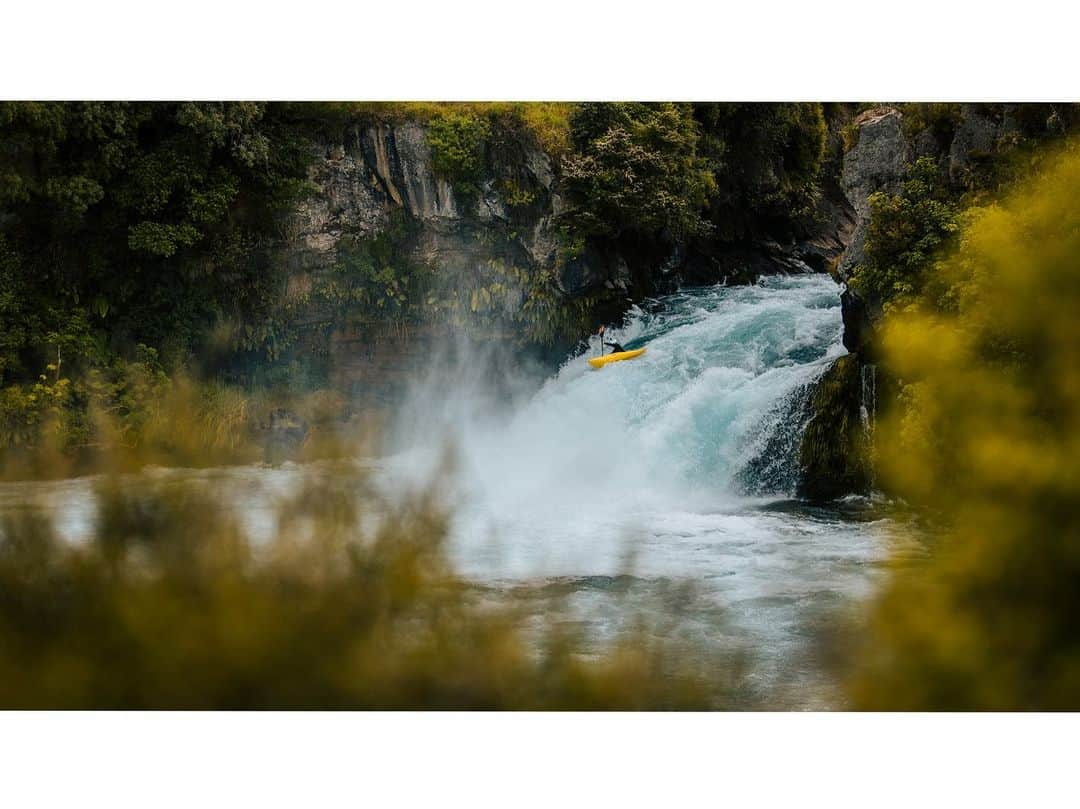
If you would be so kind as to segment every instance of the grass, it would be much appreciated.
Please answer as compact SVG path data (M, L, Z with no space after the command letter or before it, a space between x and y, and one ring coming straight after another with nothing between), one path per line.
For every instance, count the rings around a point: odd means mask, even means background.
M575 104L568 102L457 102L406 101L402 102L338 102L328 105L337 116L352 121L389 123L407 121L425 122L451 115L467 114L486 117L493 125L521 123L535 136L540 147L552 157L559 158L570 150L569 119Z

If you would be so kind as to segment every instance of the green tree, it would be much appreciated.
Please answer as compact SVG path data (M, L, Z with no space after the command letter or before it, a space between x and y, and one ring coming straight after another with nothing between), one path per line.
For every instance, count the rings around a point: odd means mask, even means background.
M427 139L432 152L432 168L438 174L444 177L462 194L476 194L479 190L479 183L485 171L485 145L491 133L490 123L482 114L466 111L453 111L444 115L432 118L428 124Z
M715 189L709 198L707 215L720 239L739 239L790 226L795 214L804 212L816 202L826 137L826 125L821 103L699 103L694 105L694 115L700 125L699 150L715 179Z
M22 309L37 314L28 320L1 303L0 314L14 325L0 349L6 373L31 378L47 358L46 333L64 334L68 321L81 312L115 348L142 342L160 346L169 338L190 345L210 321L225 315L254 320L265 314L271 280L258 259L258 246L272 234L274 213L303 191L308 149L299 130L285 122L273 105L250 103L7 102L0 105L0 217L4 288L17 289Z
M675 239L707 233L710 224L700 214L714 183L705 163L697 154L698 127L688 104L589 103L580 105L571 116L571 134L576 151L563 160L563 179L574 206L566 215L572 227L583 235L616 238L627 232L655 238Z
M854 269L851 285L858 293L886 302L918 294L925 284L937 254L959 227L959 208L952 199L934 161L929 158L920 158L911 168L899 194L893 195L879 192L870 197L871 217L867 232L863 261Z

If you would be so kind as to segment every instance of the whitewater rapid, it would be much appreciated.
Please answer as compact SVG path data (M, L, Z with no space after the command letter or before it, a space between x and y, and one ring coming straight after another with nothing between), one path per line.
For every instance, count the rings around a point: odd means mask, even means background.
M572 575L586 569L591 573L619 573L627 544L660 531L680 531L684 520L692 533L710 516L795 494L797 441L789 441L785 486L763 491L751 472L784 439L800 434L804 420L791 406L844 350L836 285L827 276L768 277L754 286L696 288L636 307L613 335L626 348L646 347L643 357L593 370L585 360L600 353L596 336L582 354L569 360L524 403L503 412L487 406L490 386L483 374L461 374L457 369L433 376L414 392L417 412L404 414L412 446L386 464L392 483L426 479L434 448L451 445L456 462L457 562L476 575Z
M883 523L873 522L852 502L819 508L793 499L798 474L797 445L808 414L804 405L814 383L844 351L838 288L827 275L769 277L752 286L689 289L637 307L612 334L626 349L646 347L643 357L593 370L585 360L601 352L597 338L536 390L509 408L492 407L485 373L456 366L423 380L399 418L409 446L385 461L382 469L390 491L430 478L435 447L452 446L453 557L459 571L499 588L558 583L581 619L598 637L611 634L626 606L626 591L615 608L612 581L644 599L664 582L692 582L700 596L698 612L683 613L706 643L739 640L756 656L753 678L767 707L830 707L839 699L815 659L815 628L837 609L869 595L888 551ZM715 609L725 616L722 631L715 621Z

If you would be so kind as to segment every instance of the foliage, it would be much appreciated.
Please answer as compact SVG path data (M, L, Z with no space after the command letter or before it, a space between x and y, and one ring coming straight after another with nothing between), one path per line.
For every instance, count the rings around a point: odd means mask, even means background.
M408 121L427 123L449 116L483 118L491 124L492 129L521 124L532 134L541 148L557 160L570 149L569 122L572 111L579 105L565 102L342 102L294 103L287 105L291 116L317 125L341 127L350 123L394 123Z
M412 233L414 226L404 216L395 216L385 230L370 238L344 238L338 252L338 260L329 276L320 281L315 291L315 296L332 307L337 319L409 319L415 315L428 289L431 274L428 268L403 257L401 245Z
M906 136L913 139L924 131L929 131L939 146L946 148L951 144L957 127L961 120L961 105L957 103L921 102L902 105L902 124Z
M921 157L911 168L899 194L891 195L879 192L870 197L871 217L867 232L863 260L852 272L851 286L858 294L887 302L918 294L925 284L935 256L958 229L959 211L957 204L952 200L933 160Z
M88 541L73 546L61 542L40 510L6 513L0 526L0 706L7 708L100 709L382 708L679 709L714 707L730 699L734 670L729 661L690 662L670 639L672 628L643 621L613 642L589 650L558 610L549 607L533 617L518 603L496 601L452 572L446 554L448 516L432 495L421 495L396 506L376 499L351 463L308 473L300 486L281 499L269 538L257 539L233 516L216 478L104 479L94 495L97 518Z
M587 331L591 315L599 299L598 294L583 296L567 302L558 292L555 279L552 273L543 273L533 279L527 291L517 320L526 340L545 346L576 342Z
M1001 202L973 212L954 253L940 263L937 282L911 307L888 317L885 344L889 369L905 382L907 405L880 425L879 470L891 488L936 515L940 530L925 561L897 561L886 588L874 606L864 644L852 653L859 666L850 686L856 707L913 710L1075 710L1080 704L1080 637L1074 617L1080 610L1080 526L1076 504L1080 498L1080 355L1080 281L1075 258L1080 252L1080 213L1074 192L1080 185L1080 157L1070 149Z
M89 331L103 348L97 364L141 342L162 350L168 342L192 348L210 324L225 316L252 323L267 314L264 304L278 282L259 260L259 245L273 234L275 214L307 189L304 179L309 150L302 131L283 124L274 105L249 103L7 102L0 104L0 174L4 178L0 206L0 314L3 320L0 366L5 380L33 380L53 350L45 336Z
M491 129L489 121L480 115L456 111L430 120L427 129L427 138L432 154L432 167L436 174L443 176L462 194L471 195L478 193L479 185L485 171L485 145Z
M630 230L649 236L665 235L669 240L706 233L710 225L699 215L714 181L696 152L698 128L688 104L592 103L579 105L570 119L571 133L575 151L563 161L563 179L575 206L566 216L574 229L582 234L615 238Z
M570 117L576 104L562 102L532 102L528 103L513 103L507 115L519 117L529 131L533 132L541 148L555 159L560 159L570 150Z
M286 105L290 116L321 128L341 128L350 124L417 122L424 124L435 170L465 194L474 194L487 166L485 153L488 142L502 133L524 134L552 158L558 160L570 150L569 120L577 104L560 102L415 102L366 102L298 103Z
M701 126L699 152L707 162L715 181L715 189L709 198L708 215L721 239L738 239L761 230L765 223L774 226L813 205L819 193L818 182L824 154L826 127L822 105L807 103L701 103L694 105L694 114Z
M166 374L154 349L141 345L132 360L115 360L109 367L93 369L72 379L58 374L54 365L34 383L15 384L0 388L0 479L55 478L107 469L115 471L137 470L147 465L198 467L290 458L312 460L358 449L355 441L338 434L345 429L350 412L342 396L331 391L260 387L244 388L222 382L219 376L201 380L184 371Z
M574 151L563 160L564 181L576 207L567 218L573 232L579 235L617 239L625 233L676 241L707 234L723 240L735 240L767 231L809 212L817 204L826 130L821 104L660 104L600 103L578 105L571 118L570 129Z

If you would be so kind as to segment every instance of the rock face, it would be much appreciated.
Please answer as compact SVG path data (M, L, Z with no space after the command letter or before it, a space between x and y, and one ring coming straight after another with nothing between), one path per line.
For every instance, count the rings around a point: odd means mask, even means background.
M952 111L944 126L925 125L917 132L906 126L903 109L884 107L865 111L854 119L852 144L843 157L839 183L855 215L850 241L837 263L836 274L845 287L840 297L844 327L843 342L850 354L839 359L822 378L811 401L811 418L800 448L802 471L799 494L818 500L867 491L872 481L871 444L860 421L861 410L867 408L865 379L877 379L875 390L892 391L896 385L875 367L879 340L876 330L882 316L881 301L861 297L845 285L863 258L866 234L870 221L870 197L877 192L898 193L912 163L919 158L931 158L956 190L969 186L980 168L1016 130L1016 105L965 104ZM875 395L874 402L886 401L891 394Z
M920 158L928 158L937 162L942 175L958 190L969 186L979 170L1018 129L1015 105L962 104L947 127L938 132L928 125L913 135L905 126L905 116L901 109L886 107L867 110L854 119L851 125L855 131L854 145L842 156L841 187L854 212L854 224L850 240L837 265L837 275L845 283L863 258L867 229L870 222L870 198L875 192L898 193L911 163ZM842 299L845 319L845 345L851 351L872 354L874 349L874 327L880 316L880 301L861 299L849 291Z
M350 246L398 230L393 246L395 258L405 265L425 267L439 276L442 285L472 290L482 283L496 264L514 277L532 277L556 266L558 243L554 220L559 207L555 170L549 157L536 144L519 142L498 166L498 171L483 179L478 193L462 193L435 172L424 126L414 122L351 127L338 138L321 141L308 175L317 190L286 219L284 243L276 248L273 260L283 262L288 279L286 295L301 309L300 322L307 327L324 326L325 342L318 350L329 355L331 382L340 389L381 399L398 387L433 345L447 338L446 327L431 323L345 322L311 300L310 293L331 275ZM508 310L521 306L525 291L524 283L509 283L499 302ZM588 282L601 285L611 275L612 267L589 266ZM509 179L524 201L504 199L498 181ZM583 293L581 288L571 288L567 294Z
M912 156L911 145L907 142L902 127L902 113L895 108L864 111L852 124L858 131L856 143L844 156L841 177L841 186L854 211L855 219L849 245L844 251L838 267L841 277L846 279L850 271L862 258L866 232L870 217L869 197L879 191L893 192L897 190Z
M850 354L839 358L818 382L810 400L810 408L813 415L804 432L799 449L799 461L802 472L798 486L798 495L816 501L831 500L852 493L866 493L872 484L871 449L865 420L871 414L864 414L862 398L862 365L857 355Z
M550 215L536 215L534 210L510 212L494 188L494 178L486 180L481 195L462 200L446 180L436 176L423 126L413 122L396 125L378 125L350 130L340 142L320 144L322 153L314 162L309 175L318 192L301 204L290 218L285 248L292 271L322 270L334 262L342 236L367 238L387 231L395 214L409 218L423 235L413 247L417 258L437 260L442 270L457 254L469 253L464 242L478 230L487 230L511 243L514 256L530 265L553 263L556 242ZM533 208L551 209L555 177L548 157L536 147L522 155L527 191L538 199Z
M578 302L588 307L585 318L597 322L616 320L634 300L674 289L684 283L747 282L764 273L821 271L842 252L856 219L837 182L825 191L817 226L801 229L810 235L800 241L788 236L766 237L750 242L697 244L660 248L653 244L593 244L560 250L559 217L565 208L557 165L525 131L499 140L485 155L486 174L467 188L455 188L435 171L424 124L413 122L353 126L316 144L317 153L308 177L317 190L286 219L283 244L276 247L272 261L282 262L288 278L286 295L301 308L300 321L311 329L322 327L326 335L321 351L329 357L331 383L357 394L389 380L404 379L435 343L449 339L450 328L434 319L402 327L386 323L348 324L316 304L312 294L334 271L352 244L404 229L406 236L395 236L394 254L404 262L429 268L445 286L469 291L491 283L494 272L500 272L498 301L507 316L519 311L532 283L543 277L558 306ZM565 345L551 348L554 354L566 351ZM839 162L839 140L832 144Z
M839 183L854 213L850 240L836 265L836 274L844 286L840 296L844 328L843 341L849 355L839 358L819 381L809 403L811 417L798 448L801 473L798 488L799 495L815 501L830 500L851 493L867 493L872 483L871 449L864 422L863 379L873 361L875 343L874 328L880 318L880 302L865 300L846 287L853 270L861 262L871 214L869 198L876 192L897 193L910 164L928 144L913 144L904 133L902 112L895 108L880 108L864 111L850 123L855 133L853 145L844 153Z

